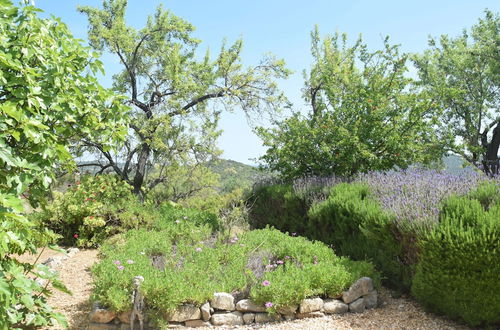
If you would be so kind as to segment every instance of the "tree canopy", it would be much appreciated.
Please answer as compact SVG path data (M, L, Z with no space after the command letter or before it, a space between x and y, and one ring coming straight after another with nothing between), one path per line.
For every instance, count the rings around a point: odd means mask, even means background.
M348 45L346 34L336 34L321 40L317 28L312 34L312 53L314 62L311 71L306 75L303 96L310 106L307 116L299 113L269 129L259 128L258 132L269 149L261 159L271 170L279 172L282 177L289 179L305 176L324 176L333 175L350 176L360 172L389 169L396 166L404 168L417 162L427 163L440 158L441 150L432 128L436 119L433 114L435 106L430 98L417 90L413 80L406 76L408 55L400 52L398 46L390 45L386 37L383 50L369 51L360 37L352 46Z
M0 204L0 328L37 327L53 323L55 318L62 319L45 303L49 290L34 281L35 277L51 279L56 287L61 287L56 277L46 268L18 262L12 255L29 251L34 253L39 243L46 242L46 229L35 229L35 225L24 216L24 204L28 201L35 207L45 195L47 189L54 178L54 171L57 166L75 167L68 148L71 142L83 138L91 138L98 141L108 150L124 133L126 108L119 97L99 85L94 73L103 69L96 55L74 38L64 23L57 19L39 19L35 8L31 6L17 7L9 0L0 0Z
M102 161L98 164L104 169L111 168L134 187L136 194L144 194L166 180L169 166L187 165L210 159L216 153L215 142L218 135L217 122L221 111L240 108L247 114L277 111L287 101L276 85L275 79L287 77L289 73L283 61L267 55L258 65L245 68L241 62L242 40L238 40L231 45L223 44L216 57L212 59L208 51L201 58L196 51L199 41L192 37L194 26L159 6L143 28L138 30L128 25L125 20L127 0L104 0L101 8L79 7L80 11L88 16L90 44L96 49L110 52L119 58L123 70L114 77L114 90L128 95L127 103L133 107L129 134L123 149L118 155L114 155L92 140L84 140L84 147L100 154Z
M454 38L447 35L441 35L438 39L432 38L428 41L430 48L420 55L415 56L414 61L417 67L422 86L436 101L441 111L441 120L438 127L441 139L449 151L460 155L470 163L482 169L488 174L499 174L498 154L500 143L500 21L499 15L486 10L485 17L480 19L478 23L472 27L471 31L464 30L462 35Z

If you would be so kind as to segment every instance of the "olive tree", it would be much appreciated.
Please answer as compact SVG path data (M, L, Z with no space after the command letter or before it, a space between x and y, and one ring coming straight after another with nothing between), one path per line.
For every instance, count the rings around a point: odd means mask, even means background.
M464 30L460 36L454 38L444 35L429 40L429 49L422 54L415 56L414 62L417 67L422 86L437 102L441 112L441 118L438 130L449 151L462 156L467 162L481 169L488 175L500 174L499 158L500 134L500 16L487 10L485 15L470 31Z
M127 0L103 0L102 8L80 7L80 11L88 16L90 44L97 50L110 52L116 56L122 65L122 71L114 76L114 89L129 96L126 103L133 107L130 128L124 148L117 154L104 149L102 145L91 140L85 140L83 146L99 155L100 161L94 165L100 166L102 170L111 169L133 186L136 194L144 195L156 186L168 180L169 168L207 161L216 153L215 143L218 135L217 124L221 111L241 109L248 115L277 111L286 100L277 87L274 79L287 77L288 73L282 61L267 55L258 65L246 67L241 63L242 39L231 45L224 44L213 60L207 50L205 56L198 56L196 51L199 41L192 37L193 25L159 6L154 14L148 17L146 25L141 29L136 29L127 24L125 19Z

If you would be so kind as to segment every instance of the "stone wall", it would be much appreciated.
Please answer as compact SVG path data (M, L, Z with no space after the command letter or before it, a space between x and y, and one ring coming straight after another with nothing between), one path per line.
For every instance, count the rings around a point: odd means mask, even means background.
M323 316L326 314L361 313L366 309L376 308L377 304L377 292L374 288L372 279L364 277L357 281L337 299L308 298L301 301L300 305L280 309L274 314L267 313L265 306L257 305L249 299L238 300L231 294L222 292L214 294L212 299L199 307L189 304L179 306L173 313L165 314L165 319L173 326L199 327L206 326L226 326L247 325L255 323L264 323ZM132 311L117 314L102 308L96 304L90 315L90 330L121 329L132 329L130 322ZM155 329L154 324L145 322L145 329ZM134 328L139 329L138 324Z

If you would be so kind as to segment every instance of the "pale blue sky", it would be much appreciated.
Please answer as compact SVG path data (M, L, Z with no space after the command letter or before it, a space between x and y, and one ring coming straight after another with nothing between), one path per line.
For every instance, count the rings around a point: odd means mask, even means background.
M443 34L456 35L477 22L486 8L496 12L500 12L500 0L423 0L419 1L367 0L350 1L322 0L255 0L251 1L235 0L129 0L128 22L138 28L142 27L148 14L153 13L157 5L161 3L175 14L189 21L197 28L193 35L203 41L199 48L202 53L209 46L214 52L220 47L223 37L231 42L240 37L244 40L243 60L247 65L256 64L264 53L270 52L285 59L288 67L295 72L290 79L279 84L296 109L305 109L300 92L303 85L302 71L311 66L310 45L310 32L317 23L323 35L337 31L347 33L352 40L360 33L371 49L380 47L383 36L389 35L392 43L401 44L404 51L419 52L426 48L429 35L436 36ZM254 163L248 159L256 158L265 152L260 140L250 131L242 112L222 116L221 127L224 131L218 146L225 151L222 157L246 163ZM77 5L101 6L101 0L36 0L36 5L48 13L61 17L77 38L86 39L87 25L86 17L76 12ZM116 60L109 55L102 58L109 77L119 69ZM111 86L110 78L105 78L102 82L104 86Z

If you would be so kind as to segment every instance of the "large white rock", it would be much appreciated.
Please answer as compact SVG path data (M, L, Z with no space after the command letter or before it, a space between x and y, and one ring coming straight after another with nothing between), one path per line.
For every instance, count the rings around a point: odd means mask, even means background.
M201 317L201 313L200 308L197 307L193 305L187 304L186 305L182 305L177 308L173 313L167 315L167 321L178 322L184 322L189 320L193 320L200 319Z
M216 309L230 311L234 311L235 309L234 297L231 294L227 293L222 292L218 293L214 293L214 295L210 302L211 307Z
M348 304L365 295L372 291L373 291L373 282L371 278L367 277L363 277L358 280L352 285L351 286L348 291L345 291L342 296L342 300L347 304Z
M295 316L297 319L312 318L316 318L325 316L325 314L319 311L314 311L316 312L303 313L299 313L295 314Z
M279 307L277 310L277 312L284 315L293 314L297 312L298 306L297 305L293 306Z
M243 314L243 320L245 325L247 325L253 323L255 320L255 313L247 313Z
M93 323L108 323L112 321L116 316L117 315L113 312L106 309L101 308L97 306L94 306L94 308L90 315L90 322Z
M190 321L186 321L185 324L186 327L194 327L192 328L201 327L209 327L210 325L210 323L202 320L188 320Z
M377 292L378 291L374 290L367 294L368 295L363 296L363 298L365 302L365 307L368 309L375 308L377 305Z
M243 315L242 313L238 311L233 311L235 312L217 312L212 315L211 320L210 320L212 324L217 326L222 325L230 325L228 326L242 325L244 324L243 319Z
M311 299L306 299L302 300L301 305L300 303L299 311L301 314L313 312L318 311L320 311L323 307L324 301L320 298L313 298Z
M236 310L244 312L265 312L266 308L255 303L249 299L244 299L239 301L236 305Z
M326 299L328 300L324 300L323 310L325 313L332 314L342 314L347 312L349 308L348 305L339 300L333 299Z
M353 313L360 313L364 312L365 308L365 302L363 298L360 298L349 304L349 311Z
M120 321L121 322L126 324L130 324L130 318L132 313L131 309L130 311L123 312L117 315L117 316Z
M279 321L281 320L281 316L278 314L259 313L256 313L255 316L255 323L266 323Z
M203 304L200 309L201 309L202 319L205 321L209 321L211 316L211 310L210 303L208 302L204 304Z

